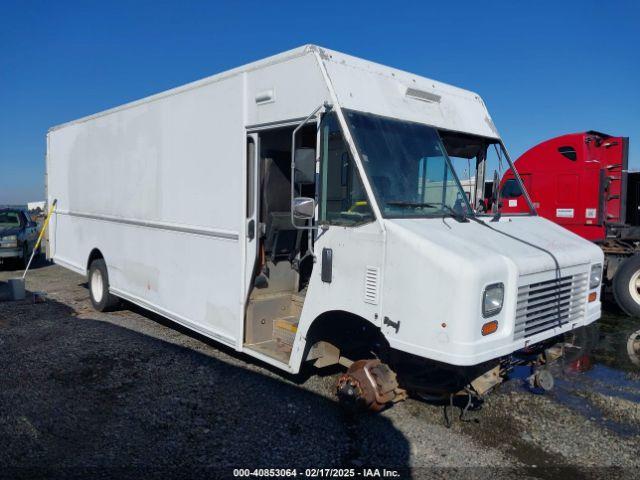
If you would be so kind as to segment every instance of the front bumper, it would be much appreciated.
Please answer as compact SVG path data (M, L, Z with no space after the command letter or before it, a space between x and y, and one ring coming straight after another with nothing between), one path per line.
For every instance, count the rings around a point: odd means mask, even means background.
M391 347L398 350L425 358L460 367L474 366L486 362L505 357L535 344L590 324L599 319L601 315L600 302L598 301L590 304L583 319L555 328L550 329L525 339L502 338L480 344L449 343L446 350L437 350L402 342L392 339L388 339Z
M469 341L460 341L455 336L443 337L441 344L421 345L400 341L392 337L388 337L391 348L455 366L472 366L510 355L515 352L592 323L601 317L600 293L596 291L596 300L589 302L588 295L594 291L588 288L589 268L585 265L580 266L563 268L562 277L556 281L555 272L545 272L524 276L519 279L517 298L505 301L505 308L497 318L500 326L496 333ZM555 312L558 297L563 297L560 315L556 317ZM548 299L553 309L548 309L544 304ZM480 331L480 321L475 321L476 329ZM540 316L542 311L546 311L546 319ZM557 317L563 320L555 323ZM527 328L526 335L522 329ZM544 325L541 330L538 325Z
M18 258L22 257L22 249L18 248L0 248L0 258Z

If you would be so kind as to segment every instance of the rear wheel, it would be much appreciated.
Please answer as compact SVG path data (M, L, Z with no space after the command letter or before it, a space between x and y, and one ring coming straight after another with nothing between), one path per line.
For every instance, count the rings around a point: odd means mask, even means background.
M120 299L109 293L109 282L106 264L102 258L93 261L90 266L88 278L88 283L91 301L94 308L99 311L106 311L113 308L118 305Z
M640 317L640 255L635 255L625 260L617 270L613 279L613 291L616 302L625 313L632 316Z

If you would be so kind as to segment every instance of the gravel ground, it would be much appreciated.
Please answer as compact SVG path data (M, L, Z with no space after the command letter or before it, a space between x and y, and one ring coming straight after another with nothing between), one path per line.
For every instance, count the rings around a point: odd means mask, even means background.
M131 305L106 315L92 310L83 277L41 261L29 275L27 289L46 292L46 302L0 302L0 472L1 478L78 477L231 477L233 467L382 467L398 469L401 478L495 477L500 478L635 478L640 462L640 382L634 380L609 387L605 380L611 376L603 366L593 370L601 377L577 374L566 378L554 394L536 396L523 389L521 381L514 380L489 396L482 409L468 414L465 422L456 419L450 429L444 427L442 407L409 399L378 415L348 415L339 410L331 391L337 372L319 372L297 377L288 376ZM0 281L17 276L10 269L0 266Z

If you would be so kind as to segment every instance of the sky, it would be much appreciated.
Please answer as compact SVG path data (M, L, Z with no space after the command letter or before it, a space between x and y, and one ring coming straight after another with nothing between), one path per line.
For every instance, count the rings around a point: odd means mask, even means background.
M484 1L411 2L283 1L165 1L161 0L65 1L0 0L0 204L44 199L45 136L49 127L175 87L310 42L478 92L483 98L513 159L535 144L560 134L589 130L630 137L630 167L640 170L640 2L633 0L556 2Z

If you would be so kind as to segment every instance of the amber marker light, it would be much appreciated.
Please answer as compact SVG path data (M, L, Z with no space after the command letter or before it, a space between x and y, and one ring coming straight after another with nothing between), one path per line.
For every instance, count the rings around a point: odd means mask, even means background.
M594 302L597 298L597 293L595 292L591 292L588 297L588 302Z
M495 320L485 323L482 327L481 332L483 336L485 336L493 333L497 330L498 326L498 322Z

